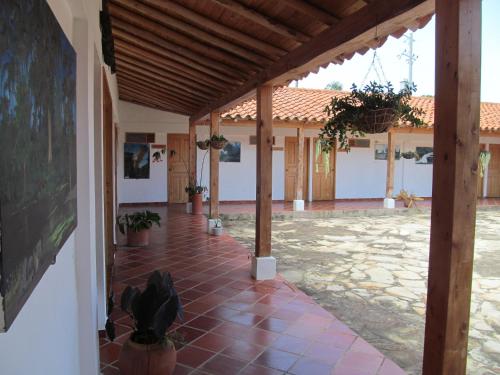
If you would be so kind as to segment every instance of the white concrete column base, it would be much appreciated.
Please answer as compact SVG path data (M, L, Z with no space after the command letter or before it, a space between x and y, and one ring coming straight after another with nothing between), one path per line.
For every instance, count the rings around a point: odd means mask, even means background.
M186 213L191 214L192 212L192 202L187 202L186 205Z
M304 211L304 200L294 200L293 203L293 211Z
M392 209L395 208L395 200L391 198L385 198L384 201L384 208L388 208Z
M276 260L273 256L265 257L260 257L252 256L251 267L251 274L254 279L259 280L265 280L274 279L276 275Z
M207 233L211 234L213 228L217 227L216 226L217 219L208 219L207 222Z

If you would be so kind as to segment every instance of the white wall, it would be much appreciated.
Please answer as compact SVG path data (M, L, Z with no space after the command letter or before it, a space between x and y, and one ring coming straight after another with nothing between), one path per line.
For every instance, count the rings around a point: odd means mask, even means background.
M55 265L50 266L36 287L7 333L0 333L0 373L11 375L39 374L64 375L91 375L99 373L97 322L96 247L95 204L94 126L94 55L96 50L100 62L100 33L98 25L99 0L48 0L48 3L77 53L77 157L78 225L75 231L64 244L57 257ZM112 91L116 98L116 87L112 84Z
M125 132L155 132L155 143L166 145L168 133L182 133L187 134L189 128L188 117L145 107L126 102L120 101L118 105L120 116L120 121L118 131L118 147L117 152L118 164L117 176L118 182L118 203L167 202L167 154L162 155L163 162L156 163L152 163L152 152L150 152L150 179L124 179L124 154Z

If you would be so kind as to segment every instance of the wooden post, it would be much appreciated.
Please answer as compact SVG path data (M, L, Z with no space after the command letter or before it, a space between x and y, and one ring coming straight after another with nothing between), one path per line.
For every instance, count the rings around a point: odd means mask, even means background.
M297 128L298 148L297 162L296 183L296 195L295 200L303 200L303 192L304 188L303 186L304 172L303 174L304 168L304 128L302 127Z
M189 180L191 184L195 184L196 180L196 172L197 174L196 165L197 154L196 137L196 126L194 122L190 121L189 126L189 176Z
M466 373L467 348L471 292L476 211L477 180L478 174L481 34L481 1L475 0L450 1L446 0L436 0L436 81L433 188L427 306L423 370L423 375L462 375Z
M394 178L395 156L395 133L389 129L388 136L388 145L387 166L386 189L386 198L391 199L393 198L394 186Z
M273 134L272 129L272 86L259 86L257 89L257 175L256 198L256 246L255 253L256 257L265 257L270 256L271 252L272 190L272 138Z
M210 218L215 219L219 219L219 152L221 151L215 149L211 146L210 151ZM210 112L210 138L214 135L219 135L220 116L218 112Z

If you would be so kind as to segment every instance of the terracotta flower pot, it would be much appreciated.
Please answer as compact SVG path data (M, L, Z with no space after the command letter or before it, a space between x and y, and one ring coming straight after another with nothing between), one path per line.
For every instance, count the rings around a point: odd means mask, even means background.
M200 215L203 214L203 210L202 193L197 193L192 196L192 214L196 215Z
M121 375L169 375L173 374L176 364L176 351L174 345L170 343L169 345L163 346L159 344L148 345L138 344L129 339L124 344L121 351L118 363Z
M133 247L140 247L149 245L149 241L150 229L143 229L142 231L136 232L131 230L127 230L127 245Z

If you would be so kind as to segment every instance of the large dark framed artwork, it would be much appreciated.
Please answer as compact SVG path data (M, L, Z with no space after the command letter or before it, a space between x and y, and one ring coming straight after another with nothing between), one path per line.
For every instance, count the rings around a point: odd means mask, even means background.
M237 162L239 163L241 159L241 142L228 142L224 148L220 151L220 155L219 158L220 162Z
M76 54L47 4L45 0L4 0L0 8L0 331L8 329L38 283L76 226L77 221L76 196Z
M124 143L124 178L129 179L150 179L150 159L149 155L150 153L150 149L149 144L143 143Z

